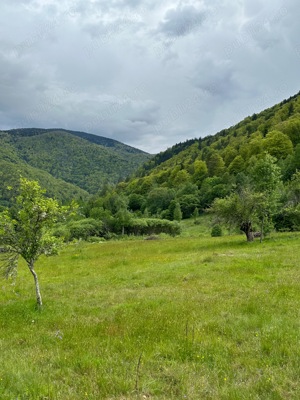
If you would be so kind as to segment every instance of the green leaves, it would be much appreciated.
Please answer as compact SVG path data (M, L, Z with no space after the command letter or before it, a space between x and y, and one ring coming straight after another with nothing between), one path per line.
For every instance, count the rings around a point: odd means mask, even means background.
M288 155L293 153L293 144L289 137L280 131L274 130L268 133L264 141L264 147L267 152L278 159L286 158Z

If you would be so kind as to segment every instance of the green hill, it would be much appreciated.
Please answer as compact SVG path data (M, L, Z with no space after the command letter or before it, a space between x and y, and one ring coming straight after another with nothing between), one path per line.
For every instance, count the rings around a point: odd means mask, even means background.
M106 183L113 184L126 178L136 170L141 164L149 159L150 155L114 140L85 133L53 129L15 129L4 132L0 130L0 163L6 162L1 169L4 175L3 182L9 182L11 173L41 180L41 184L47 188L52 195L62 192L61 197L69 197L73 194L81 196L88 193L97 193ZM4 190L2 182L1 189ZM55 191L50 189L56 187Z
M287 182L300 166L300 93L258 114L253 114L234 126L223 130L212 136L189 140L184 143L177 144L163 152L159 153L141 167L133 178L121 186L121 190L128 196L142 196L148 209L153 214L169 210L170 199L179 202L183 210L184 218L190 216L195 208L204 209L208 207L216 197L224 197L239 180L244 179L247 169L267 152L277 159L277 163L281 169L283 182ZM160 197L160 203L155 199L157 205L153 205L153 197Z

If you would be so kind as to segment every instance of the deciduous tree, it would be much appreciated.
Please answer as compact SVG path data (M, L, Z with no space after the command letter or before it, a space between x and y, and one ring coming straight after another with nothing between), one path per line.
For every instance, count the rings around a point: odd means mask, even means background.
M58 240L50 234L50 229L59 218L66 214L68 207L61 207L56 200L45 197L45 192L36 181L31 181L21 177L20 182L19 195L17 196L15 205L11 210L3 212L0 216L0 246L2 247L4 266L7 276L16 272L20 255L26 262L30 272L33 276L35 285L36 297L38 307L42 307L42 300L39 283L38 276L35 270L35 263L41 254L50 255L56 253L58 248Z
M236 227L245 233L248 242L253 241L253 225L257 220L257 215L256 213L261 200L261 195L252 191L249 187L243 187L242 189L222 199L219 198L214 201L210 211L214 213L225 223L232 227Z
M264 157L256 161L250 169L250 178L252 182L253 191L260 194L259 206L256 212L260 222L261 238L262 239L266 223L271 223L272 216L276 213L279 204L280 190L282 186L281 177L281 171L279 167L276 163L276 159L269 154L265 154Z
M265 225L268 220L269 222L276 211L278 205L281 173L279 168L276 164L276 159L267 153L264 157L258 160L255 158L252 159L252 165L249 171L248 183L245 183L237 188L235 192L224 198L215 200L211 209L220 218L226 223L230 225L239 227L245 234L248 242L253 240L253 225L260 223L261 237L262 238Z

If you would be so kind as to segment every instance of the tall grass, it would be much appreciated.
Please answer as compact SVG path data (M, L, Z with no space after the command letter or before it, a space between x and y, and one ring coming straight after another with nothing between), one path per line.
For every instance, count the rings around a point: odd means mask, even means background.
M199 237L167 239L152 241L127 241L90 244L81 243L65 248L58 257L44 258L37 264L45 306L40 313L34 309L34 290L30 275L23 264L15 284L10 281L1 281L0 300L1 349L0 399L121 399L300 399L299 365L300 347L299 311L300 305L299 234L281 234L262 242L247 243L242 236L214 238Z

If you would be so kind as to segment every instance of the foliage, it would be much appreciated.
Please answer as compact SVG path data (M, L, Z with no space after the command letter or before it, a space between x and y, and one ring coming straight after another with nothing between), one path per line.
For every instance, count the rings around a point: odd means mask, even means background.
M274 225L277 231L300 231L300 205L298 204L298 205L293 207L291 206L287 206L283 208L280 212L275 215L274 220Z
M225 198L215 200L209 211L214 213L227 224L228 224L230 228L234 227L238 228L245 233L248 242L253 240L253 225L258 221L257 212L260 208L262 197L260 193L253 192L251 188L245 187Z
M145 207L145 199L142 195L134 193L133 194L129 196L129 201L128 206L130 210L134 212L137 211L143 211L143 210Z
M158 187L151 190L148 195L146 205L149 212L153 215L157 214L158 216L163 210L167 210L170 205L171 201L175 199L175 194L173 190L166 188L162 187Z
M233 160L228 167L228 172L231 174L235 175L245 170L245 162L242 156L241 155L237 155Z
M64 241L71 241L75 239L79 239L86 240L90 237L100 237L104 235L104 231L103 222L100 220L96 220L92 218L87 218L85 219L70 221L66 226L65 224L66 234L64 237ZM59 231L55 234L59 235Z
M284 193L284 197L282 200L283 206L275 216L274 221L276 229L280 230L299 231L300 229L300 171L297 171L292 177L291 181L288 184Z
M178 202L176 203L175 204L175 205L173 213L173 220L178 221L178 222L181 221L182 217L182 213L180 204Z
M293 153L293 144L289 137L280 131L273 130L268 133L265 140L264 145L265 150L271 155L275 157L279 160L279 159L286 158L288 155Z
M217 224L213 226L211 232L211 236L214 237L219 237L223 235L222 229L221 225Z
M222 176L222 175L224 171L225 164L221 155L216 152L214 152L208 157L207 162L208 172L209 176Z
M162 219L154 218L135 218L130 220L128 225L124 227L127 234L142 235L148 235L164 233L174 236L179 235L181 231L180 225L175 221L171 221Z
M232 226L239 227L246 235L248 241L252 241L254 225L259 223L260 233L261 238L270 230L272 218L276 213L279 204L280 186L280 178L281 174L280 169L276 164L276 159L268 154L259 160L252 158L252 162L249 168L249 184L239 185L234 192L224 198L215 199L210 211L213 212L226 223Z
M280 169L276 164L276 159L268 154L267 154L255 163L250 170L250 177L252 181L252 185L255 191L260 194L260 201L258 202L257 215L260 221L261 238L266 231L267 226L269 231L272 226L272 218L279 206L279 202L281 183L281 173Z

